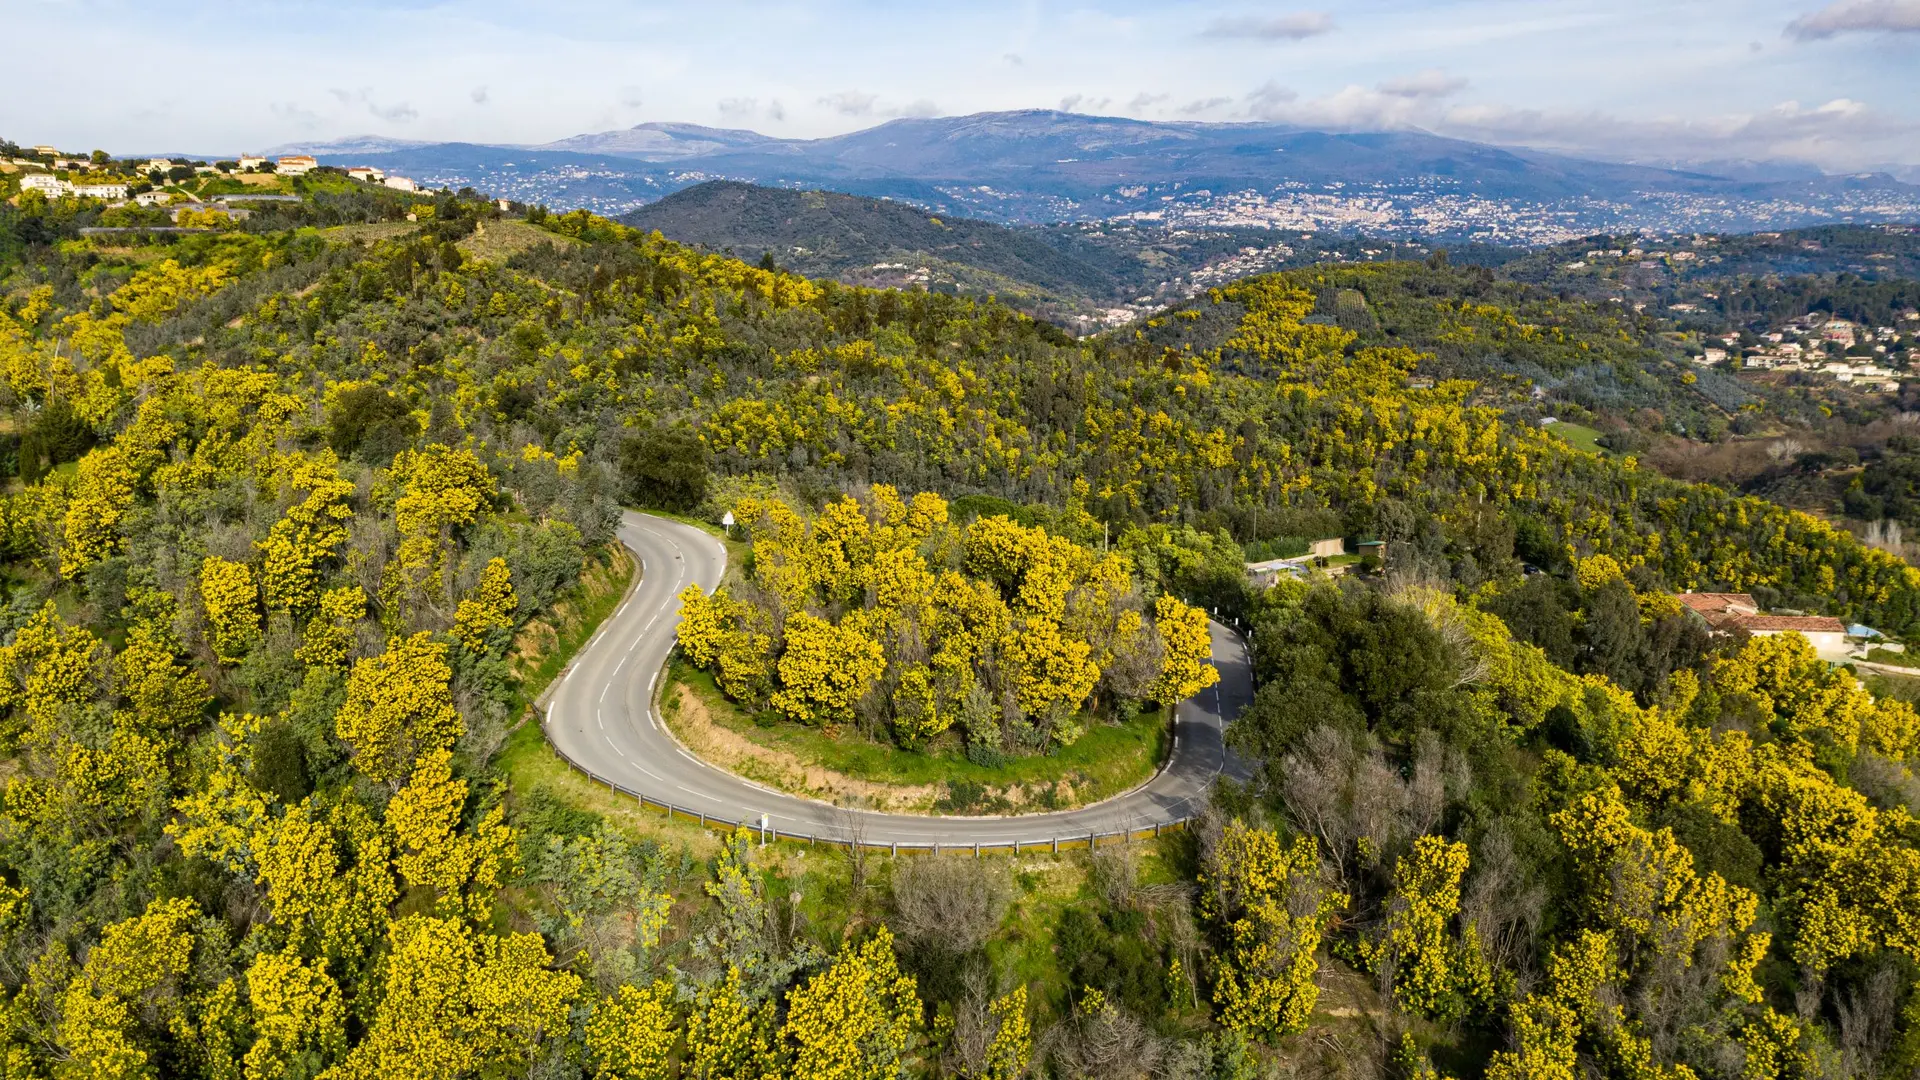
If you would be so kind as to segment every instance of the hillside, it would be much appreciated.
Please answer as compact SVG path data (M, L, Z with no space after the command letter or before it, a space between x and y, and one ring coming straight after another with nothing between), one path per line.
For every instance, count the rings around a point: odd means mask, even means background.
M1825 623L1705 622L1673 594L1709 590L1920 638L1920 570L1817 517L1576 447L1540 425L1535 390L1656 395L1687 426L1728 407L1658 347L1658 319L1432 258L1304 267L1227 281L1124 331L1077 340L988 298L807 280L577 212L508 214L480 194L413 195L318 176L292 201L198 232L80 233L110 211L92 200L21 197L0 214L0 933L0 1056L22 1077L851 1078L874 1080L1341 1077L1357 1080L1798 1080L1908 1077L1920 1055L1919 719L1901 683L1837 668ZM1028 785L1021 769L1125 730L1179 741L1159 719L1211 682L1209 613L1249 634L1256 696L1227 732L1246 780L1221 776L1189 827L1102 846L930 852L802 844L665 816L565 768L530 705L640 573L680 575L673 558L636 568L614 541L624 503L671 512L730 545L734 570L711 592L675 581L678 704L734 734L776 731L909 769L962 834L991 782L1045 808L1100 780L1074 767ZM1246 560L1335 536L1357 550L1271 583L1249 577ZM1912 509L1914 460L1860 495ZM618 660L613 683L636 697L657 677ZM884 234L945 239L945 223L901 221ZM852 202L831 212L838 233L867 238Z
M1623 446L1651 436L1679 436L1702 442L1724 439L1735 419L1754 412L1801 429L1829 424L1839 403L1831 396L1788 393L1695 365L1698 333L1730 325L1730 317L1713 314L1742 293L1737 279L1767 277L1768 303L1797 315L1816 304L1797 272L1821 269L1873 272L1897 282L1911 260L1912 236L1877 228L1837 227L1767 236L1699 236L1688 242L1702 257L1678 262L1665 256L1678 245L1647 240L1656 268L1641 268L1642 259L1589 259L1587 246L1602 243L1638 251L1639 237L1597 239L1535 252L1486 248L1450 252L1445 264L1330 273L1299 268L1427 256L1425 246L1397 247L1368 240L1254 230L1183 230L1129 223L1016 228L937 215L886 200L710 181L623 217L624 223L750 260L766 255L793 272L855 284L920 287L986 296L1084 333L1106 318L1147 317L1159 309L1253 273L1281 270L1315 294L1319 315L1359 333L1364 344L1409 346L1429 355L1426 374L1517 388L1502 401L1518 415L1579 421L1612 432L1646 428L1643 436L1620 436ZM1490 302L1558 335L1558 348L1492 327L1468 340L1453 339L1454 324L1433 319L1429 308L1436 297L1461 306ZM1881 404L1842 392L1852 422L1867 426L1901 406L1893 397ZM1567 270L1563 264L1581 259L1600 267ZM1911 306L1897 287L1887 304ZM1697 301L1690 311L1669 310L1684 299ZM1611 300L1639 301L1644 311Z
M792 191L717 180L690 188L619 218L625 224L752 261L767 252L782 266L811 277L831 277L848 283L881 286L945 284L976 295L994 294L1019 307L1077 309L1119 302L1124 286L1113 274L1064 254L1029 234L991 223L962 218L946 219L907 204L821 191Z

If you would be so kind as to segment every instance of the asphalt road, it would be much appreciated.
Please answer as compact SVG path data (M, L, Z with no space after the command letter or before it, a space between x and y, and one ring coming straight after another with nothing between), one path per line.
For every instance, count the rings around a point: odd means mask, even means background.
M691 812L727 820L757 822L763 817L778 834L885 845L999 845L1038 843L1148 828L1185 819L1199 810L1215 777L1225 768L1233 776L1242 771L1223 746L1223 726L1252 699L1251 669L1243 641L1223 626L1212 624L1213 658L1221 673L1220 683L1178 707L1174 749L1167 766L1144 786L1113 799L1071 811L1003 817L920 816L845 810L826 803L776 792L703 762L682 748L653 712L657 684L676 637L678 594L692 581L711 593L724 575L727 554L718 540L693 526L627 511L617 533L641 562L640 581L547 696L545 727L550 741L563 756L598 781Z

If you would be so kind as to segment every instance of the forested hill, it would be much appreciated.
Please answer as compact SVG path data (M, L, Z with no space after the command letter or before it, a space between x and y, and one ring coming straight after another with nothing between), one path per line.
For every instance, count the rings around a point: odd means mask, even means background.
M1532 375L1625 363L1604 308L1506 289L1441 261L1303 269L1230 283L1126 331L1082 341L990 300L846 287L707 253L581 212L508 218L483 196L409 196L321 175L243 221L205 210L194 233L153 233L144 211L21 196L0 288L0 409L12 468L0 500L0 1060L8 1077L365 1078L1266 1077L1752 1080L1910 1076L1920 1056L1919 714L1822 662L1802 638L1708 637L1670 594L1708 588L1920 634L1920 571L1814 518L1576 449L1526 416ZM1203 605L1253 628L1258 696L1229 734L1253 778L1221 784L1190 830L1106 849L921 859L713 837L573 778L543 745L527 703L620 595L631 567L611 540L619 505L633 501L714 523L732 511L750 569L710 598L689 589L687 649L721 703L757 732L768 706L861 753L898 734L917 776L957 797L960 762L1003 776L1205 684ZM1254 588L1248 553L1329 534L1389 541L1389 570Z
M1122 285L1111 273L1061 253L1027 232L967 218L944 218L908 204L822 191L796 191L716 180L690 188L623 216L621 222L642 230L657 230L672 239L730 253L749 262L767 254L782 266L804 275L893 285L929 270L973 293L1001 295L1010 301L1080 303L1092 298L1116 300Z

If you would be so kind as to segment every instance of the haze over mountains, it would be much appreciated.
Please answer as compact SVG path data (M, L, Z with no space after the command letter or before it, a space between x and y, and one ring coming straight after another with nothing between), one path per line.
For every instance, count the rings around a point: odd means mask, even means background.
M823 188L911 202L929 209L1014 224L1129 218L1172 225L1263 226L1501 242L1544 242L1617 227L1684 230L1782 228L1842 220L1873 221L1920 219L1920 189L1883 174L1811 175L1803 165L1741 162L1714 173L1594 161L1529 150L1504 148L1415 132L1335 133L1275 124L1161 123L1031 109L957 117L901 119L850 134L813 140L776 139L748 131L665 123L577 136L534 147L409 143L368 138L296 146L330 164L370 162L429 183L477 188L562 209L583 206L604 213L621 213L706 180L727 179L781 187Z

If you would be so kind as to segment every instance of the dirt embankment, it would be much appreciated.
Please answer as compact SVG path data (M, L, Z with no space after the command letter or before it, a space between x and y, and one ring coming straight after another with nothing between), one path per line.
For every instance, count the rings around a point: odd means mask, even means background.
M934 785L892 786L863 781L806 761L786 751L763 746L715 722L701 697L685 684L669 683L669 699L662 711L674 735L694 754L724 769L779 790L808 796L841 805L893 812L928 812L941 791Z

